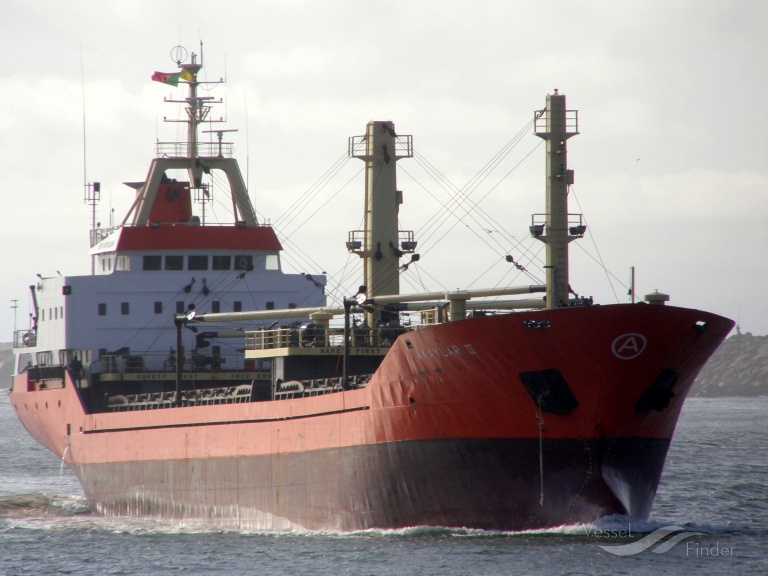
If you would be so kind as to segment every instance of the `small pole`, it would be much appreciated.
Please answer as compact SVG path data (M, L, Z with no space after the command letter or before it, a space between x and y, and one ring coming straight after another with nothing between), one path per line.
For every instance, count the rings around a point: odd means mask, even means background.
M182 327L186 318L184 314L176 314L174 321L176 328L176 354L175 377L176 394L175 397L175 407L181 407L181 389L182 361L181 357L182 341Z
M193 320L196 315L194 308L194 304L190 304L185 312L174 316L174 321L176 328L176 389L175 406L180 407L182 403L181 390L181 379L183 359L182 356L182 327ZM192 329L196 332L198 330Z
M343 338L344 342L343 351L342 374L342 388L347 391L348 387L348 366L350 350L350 317L351 309L355 301L352 299L344 298L343 302L344 310L344 329Z

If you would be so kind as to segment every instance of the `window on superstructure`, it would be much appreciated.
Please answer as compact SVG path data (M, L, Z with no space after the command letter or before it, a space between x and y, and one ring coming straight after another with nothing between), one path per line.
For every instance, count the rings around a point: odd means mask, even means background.
M240 270L249 271L254 269L253 264L253 257L249 255L238 255L235 259L235 269Z
M266 310L274 310L275 308L275 303L272 301L267 301L266 304Z
M171 256L165 256L165 270L183 270L183 265L184 263L183 256L179 255L175 255Z
M176 314L180 314L184 313L186 309L185 304L183 301L177 301L176 304Z
M158 255L143 255L143 270L151 271L160 270L162 269L162 257Z
M234 301L233 306L233 311L236 312L241 312L242 310L242 302L240 301Z
M154 302L154 313L157 314L162 314L163 310L163 304L161 301L158 301Z
M130 258L126 256L117 256L115 263L115 269L122 271L130 271Z
M187 265L187 270L208 270L208 256L200 255L192 255L188 256Z
M105 303L99 303L98 306L98 315L101 316L106 316L107 314L107 304Z
M295 303L289 303L288 306L289 309L293 309L297 308L297 304Z
M266 256L265 263L265 268L268 270L279 270L279 260L278 255L274 254L270 254Z
M40 320L41 322L45 321L45 309L41 309L41 316Z
M64 317L64 307L62 306L60 306L59 310L60 310L59 316L62 320Z
M18 355L17 373L21 373L26 370L32 366L32 354L28 353L23 353Z
M211 312L214 313L219 313L220 311L220 301L212 301L211 304Z
M121 305L121 314L124 315L129 315L129 303L127 302L122 302Z
M216 255L212 257L212 270L231 270L231 256L227 255Z

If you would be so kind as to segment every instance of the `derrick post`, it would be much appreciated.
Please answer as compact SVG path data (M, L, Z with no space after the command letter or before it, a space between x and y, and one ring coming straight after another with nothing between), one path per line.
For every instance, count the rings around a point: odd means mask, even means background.
M396 175L396 161L402 158L412 157L412 136L396 135L394 124L390 121L372 121L367 124L365 136L349 138L349 156L365 160L365 182L366 190L364 212L364 229L359 237L351 233L348 249L364 258L364 283L368 288L367 297L399 294L400 257L405 253L414 251L416 244L412 239L412 231L408 237L411 242L400 242L400 232L398 228L399 207L402 202L402 193L397 190ZM371 328L389 320L387 313L379 309L366 312L366 321Z
M555 89L555 93L547 96L545 109L536 113L535 120L535 134L546 141L546 214L534 216L531 228L532 236L546 244L546 292L547 308L552 309L568 303L570 293L568 243L583 236L585 229L581 224L581 215L569 215L567 202L568 188L574 181L573 170L568 169L567 158L567 142L569 138L578 134L578 111L566 109L566 97ZM536 216L543 216L543 221L537 222ZM577 221L572 221L574 216L578 217Z

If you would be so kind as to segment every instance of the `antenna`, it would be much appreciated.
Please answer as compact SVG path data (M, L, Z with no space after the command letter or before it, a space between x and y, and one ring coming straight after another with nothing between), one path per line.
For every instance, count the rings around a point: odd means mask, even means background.
M100 182L87 183L87 141L86 118L85 84L84 77L84 66L82 50L82 46L80 47L81 71L82 110L83 148L83 168L84 202L91 206L91 226L90 245L92 246L96 243L96 239L94 231L96 227L96 207L100 197ZM91 263L91 273L95 275L95 255Z
M16 299L12 299L10 300L13 304L9 307L14 310L14 343L15 341L15 336L17 329L17 318L18 300Z
M182 63L186 61L188 54L187 50L182 45L178 45L171 49L170 57L177 65L177 66L181 67Z
M84 68L82 46L80 48L81 72L81 80L82 102L82 117L83 139L83 182L87 182L87 172L86 161L87 157L86 152L86 131L85 98Z
M250 172L250 160L249 137L249 120L247 100L247 92L245 88L243 89L244 95L245 116L246 132L246 190L250 190L249 182Z

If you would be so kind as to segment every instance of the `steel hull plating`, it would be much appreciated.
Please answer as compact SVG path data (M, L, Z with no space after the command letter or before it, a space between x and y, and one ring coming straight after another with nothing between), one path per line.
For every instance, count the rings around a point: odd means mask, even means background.
M108 463L75 468L88 494L99 494L97 510L107 515L176 518L243 529L278 530L358 530L376 527L394 528L421 525L467 527L495 530L513 530L591 521L604 515L632 513L614 495L602 476L599 464L604 443L576 440L545 441L498 439L453 439L387 443L280 455L222 459ZM663 440L633 439L622 448L631 452L644 476L636 481L636 489L653 498L669 443Z
M85 414L77 392L67 380L62 388L28 391L24 376L17 377L10 399L29 432L74 467L95 510L105 513L170 518L245 528L343 530L430 525L516 530L590 521L612 513L648 516L677 419L694 377L734 324L713 314L664 306L618 305L504 315L449 323L401 335L366 388L311 398L130 412Z

